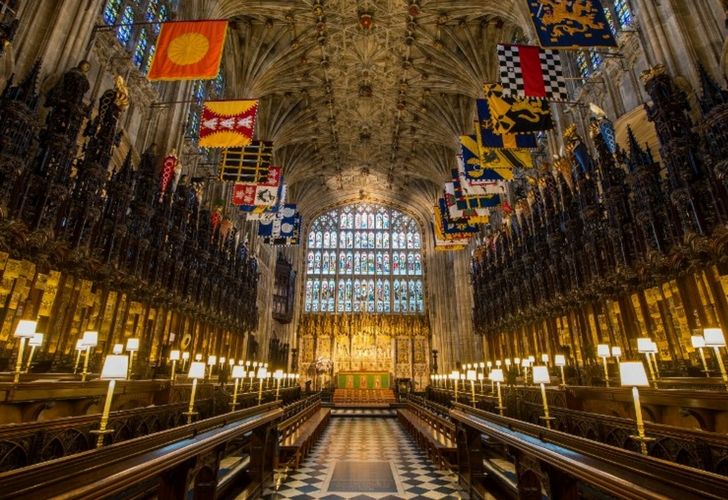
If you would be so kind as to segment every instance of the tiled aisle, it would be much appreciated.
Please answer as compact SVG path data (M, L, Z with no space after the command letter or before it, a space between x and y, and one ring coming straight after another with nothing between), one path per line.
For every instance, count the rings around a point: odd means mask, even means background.
M300 500L313 498L334 499L453 499L466 498L458 490L456 477L438 469L416 446L394 418L336 417L331 419L328 427L317 444L298 470L292 472L276 491L272 488L266 491L265 499L291 498ZM360 491L343 491L344 485L358 483ZM374 480L367 484L368 473Z

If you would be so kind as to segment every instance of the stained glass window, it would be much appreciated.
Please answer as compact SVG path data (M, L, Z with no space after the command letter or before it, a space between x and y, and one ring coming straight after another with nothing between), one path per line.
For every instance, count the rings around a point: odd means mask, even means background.
M617 17L619 21L620 28L623 29L629 26L633 21L633 15L629 6L627 0L614 0L614 6Z
M342 207L322 215L314 221L307 239L306 265L305 312L363 312L389 314L394 313L424 313L423 271L420 227L410 216L389 208L376 205L362 204Z
M104 8L103 13L103 18L105 23L110 25L115 23L118 17L122 1L123 0L109 0Z
M131 39L132 30L132 26L130 26L134 21L134 10L132 6L128 5L124 8L119 24L121 25L117 29L117 37L120 42L126 47Z

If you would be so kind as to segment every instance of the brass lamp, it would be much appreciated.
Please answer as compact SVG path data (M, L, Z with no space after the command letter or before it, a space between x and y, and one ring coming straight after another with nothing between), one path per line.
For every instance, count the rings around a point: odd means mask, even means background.
M275 400L278 400L279 396L281 381L283 379L284 375L283 371L279 369L280 370L277 370L273 373L273 377L276 381L276 385Z
M541 355L541 359L544 364L544 365L548 366L550 361L550 357L548 353L544 353Z
M506 370L510 371L511 366L512 362L510 358L506 358L504 361L506 368Z
M467 371L466 376L466 380L470 381L471 389L471 402L473 407L476 407L475 388L475 381L477 377L476 372L476 371L471 369Z
M612 346L611 349L611 356L616 358L617 364L618 362L619 364L622 353L621 347L617 346Z
M184 372L185 369L188 362L190 358L190 352L186 351L185 351L181 353L182 365L182 371Z
M105 357L100 377L101 380L109 380L108 387L99 429L95 431L90 432L98 434L96 446L98 448L102 447L104 443L104 435L114 431L107 428L111 405L115 388L116 380L125 380L127 377L129 359L127 355L116 355L112 354Z
M231 405L231 411L235 411L237 403L237 397L239 384L241 379L244 379L245 375L245 370L243 366L238 365L233 367L231 376L234 380L234 388L233 397Z
M728 390L728 376L720 351L720 347L725 347L726 343L722 329L718 328L705 328L703 331L705 346L714 348L715 356L718 363L722 378Z
M138 338L128 338L126 344L126 350L130 353L129 366L129 379L131 379L133 374L133 365L135 353L138 352L140 346L140 342Z
M477 377L480 384L481 393L484 393L484 381L486 377L485 376L484 372L480 373L479 373Z
M701 335L691 335L691 341L692 347L696 349L699 353L701 360L704 372L706 377L710 377L710 372L708 368L703 349L704 349L705 345L705 338Z
M78 339L75 346L75 350L77 351L76 359L74 367L74 372L72 373L76 374L78 369L78 365L79 365L82 353L85 349L83 345L82 344L83 339L81 338L82 339Z
M458 400L458 383L460 376L459 372L455 370L454 370L450 373L449 378L452 382L453 380L454 388L454 401L457 402Z
M524 378L524 384L527 383L528 379L528 369L530 365L530 360L527 358L523 358L521 361L521 365L524 370L523 374Z
M23 351L25 346L26 340L32 339L36 332L37 322L30 320L20 320L15 330L14 337L19 338L18 352L14 377L14 382L15 384L19 383L23 362Z
M498 406L496 407L502 417L504 408L502 404L501 389L501 384L504 380L504 375L502 369L497 368L492 370L489 375L491 382L496 384L497 388L497 396Z
M263 381L268 377L267 368L264 366L260 366L258 369L257 376L259 380L259 388L258 401L258 405L262 404L262 400L263 396L262 394L263 390Z
M28 343L31 347L31 351L26 365L25 373L28 373L30 368L36 347L39 347L43 344L44 334L36 332L28 341Z
M517 357L512 360L517 368L519 376L521 373L521 358Z
M623 362L619 364L620 372L620 378L622 386L632 387L632 393L634 404L636 421L637 435L629 436L640 443L640 450L643 455L648 455L647 442L654 440L645 436L644 425L640 402L638 387L649 387L650 385L642 362Z
M205 364L198 361L190 363L190 368L188 374L188 378L192 379L192 384L188 409L188 411L182 414L187 415L187 423L191 425L193 416L197 414L194 410L194 405L197 385L198 383L198 379L204 379L205 375Z
M83 335L81 344L85 350L85 356L83 369L82 376L82 381L86 381L88 370L89 360L91 352L91 348L95 347L98 343L98 331L86 331Z
M564 387L566 386L566 381L564 373L564 367L566 364L566 360L564 354L556 354L554 357L554 364L560 368L561 380L561 386Z
M549 412L545 388L545 384L550 383L550 375L546 366L540 365L542 366L533 366L532 371L533 380L534 384L538 383L540 386L543 406L544 412L544 416L539 418L545 421L547 429L551 429L551 421L554 417L550 417Z
M651 341L651 348L649 352L652 356L655 372L658 380L661 378L658 360L657 361L658 347L656 343L657 342Z
M653 348L651 339L647 337L642 337L637 339L637 348L638 352L644 354L646 358L650 375L650 378L655 386L657 385L657 381L653 367L651 361L650 354Z
M599 344L597 347L597 354L603 361L604 374L605 378L606 387L610 387L607 358L610 357L610 346L607 344Z
M115 343L112 349L112 354L116 355L120 355L123 354L124 346L124 345L120 343Z
M207 379L211 380L212 376L212 372L213 366L217 365L217 356L213 355L209 355L208 358L207 362L208 374Z
M170 353L170 357L168 358L172 361L171 374L170 379L172 383L174 383L176 376L176 364L179 359L180 361L180 351L178 350L172 350Z

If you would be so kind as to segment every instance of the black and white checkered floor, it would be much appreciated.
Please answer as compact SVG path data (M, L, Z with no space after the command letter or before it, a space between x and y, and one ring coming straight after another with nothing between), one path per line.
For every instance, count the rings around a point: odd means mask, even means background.
M459 499L468 497L458 489L456 476L437 468L416 445L395 419L387 418L338 417L332 419L323 435L299 469L291 472L277 487L273 486L266 490L264 498L270 500L284 498L301 499L354 499L358 500L381 499ZM358 486L359 491L345 491L347 484ZM366 478L376 470L368 484Z

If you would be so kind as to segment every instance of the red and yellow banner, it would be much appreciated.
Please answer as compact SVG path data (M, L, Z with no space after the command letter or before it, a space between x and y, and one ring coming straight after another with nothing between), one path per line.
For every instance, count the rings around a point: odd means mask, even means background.
M205 102L201 118L198 143L199 147L216 148L247 147L252 141L258 105L258 100L229 100L227 101L211 101Z
M228 20L201 20L199 21L183 21L163 23L157 40L156 49L148 76L148 80L197 80L214 79L218 75L228 24Z

